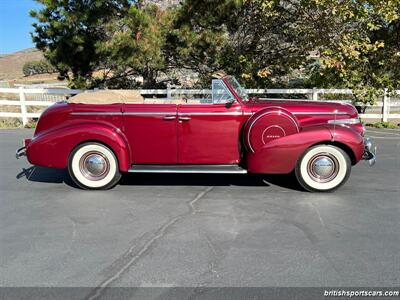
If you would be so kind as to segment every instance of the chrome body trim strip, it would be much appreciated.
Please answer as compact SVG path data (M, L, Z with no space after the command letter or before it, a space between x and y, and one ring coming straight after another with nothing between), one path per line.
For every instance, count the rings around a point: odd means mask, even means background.
M169 111L165 112L123 112L123 115L134 116L147 116L156 115L154 116L163 115L176 115L176 111Z
M328 124L341 124L339 125L346 124L357 124L361 123L361 122L359 118L351 118L349 119L342 119L328 120Z
M243 115L243 113L242 111L238 111L236 112L188 112L178 113L178 116L215 116L232 115Z
M71 112L70 115L139 115L137 116L146 115L164 115L174 113L173 111L167 111L165 112ZM178 115L206 115L204 116L211 115L251 115L254 113L249 112L236 111L232 112L190 112L178 113ZM347 115L347 112L315 112L309 111L307 112L292 112L292 114L297 115ZM271 108L273 107L268 107Z
M122 112L72 112L69 114L73 115L90 116L95 115L93 116L100 115L122 115Z
M69 114L74 115L80 115L84 116L87 115L87 116L94 115L117 115L138 116L150 116L155 115L153 116L164 115L174 115L177 113L173 111L167 111L165 112L72 112ZM236 111L234 112L189 112L179 113L176 115L181 116L212 116L233 115L243 115L243 111Z
M347 113L345 112L321 112L315 111L317 112L308 111L306 112L292 112L292 114L297 115L347 115Z

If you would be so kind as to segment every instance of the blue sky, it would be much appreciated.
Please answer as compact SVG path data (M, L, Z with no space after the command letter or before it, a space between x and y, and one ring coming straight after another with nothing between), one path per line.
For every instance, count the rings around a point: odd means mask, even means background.
M32 0L0 0L0 54L5 54L28 48L34 47L29 33L33 30L31 24L34 20L29 16L29 12L31 9L35 9L40 6Z

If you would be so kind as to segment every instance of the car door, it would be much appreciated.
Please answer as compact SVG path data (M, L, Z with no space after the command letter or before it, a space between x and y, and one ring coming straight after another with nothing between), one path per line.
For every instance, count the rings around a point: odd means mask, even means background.
M177 104L124 104L123 120L125 133L129 142L131 150L132 164L177 164Z
M182 104L178 106L178 160L179 164L235 164L239 163L240 159L239 140L240 130L243 123L243 114L241 105L237 101L233 102L235 99L226 87L222 86L222 80L221 85L213 83L213 94L220 88L218 97L213 95L213 103L199 104Z

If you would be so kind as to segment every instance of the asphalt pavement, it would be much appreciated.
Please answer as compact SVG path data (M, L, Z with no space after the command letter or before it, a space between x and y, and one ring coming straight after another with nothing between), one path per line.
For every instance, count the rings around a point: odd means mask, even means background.
M273 287L375 286L395 287L400 285L400 131L372 129L367 134L374 137L378 145L378 161L372 169L364 161L355 166L347 184L334 193L325 194L303 192L292 176L132 174L123 176L122 182L110 191L86 191L75 188L65 171L31 166L25 158L15 160L15 149L20 147L22 138L31 136L34 131L26 129L1 129L0 135L0 286L17 287L98 287L92 291L96 297L107 287Z

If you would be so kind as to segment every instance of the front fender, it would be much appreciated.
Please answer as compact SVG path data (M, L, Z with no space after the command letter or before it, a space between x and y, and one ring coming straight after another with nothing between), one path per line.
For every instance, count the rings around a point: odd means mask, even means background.
M256 173L286 174L294 170L297 162L306 149L316 144L321 144L326 143L330 144L339 143L344 145L352 151L356 163L361 159L364 150L363 139L359 134L350 128L341 127L337 126L335 127L328 125L321 125L319 126L305 127L299 133L273 140L254 153L249 153L247 157L247 167L249 172Z
M32 139L26 150L27 158L31 164L45 167L66 168L68 164L68 159L71 152L77 145L87 141L96 141L104 144L113 150L119 162L119 170L125 172L130 168L130 153L129 145L126 138L119 128L104 124L94 123L89 122L60 127L39 135Z
M354 155L354 163L358 162L362 159L365 148L364 143L364 139L362 135L358 132L356 128L347 127L343 126L328 125L326 126L332 134L332 143L340 143L345 145L351 149Z

